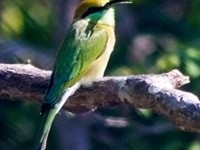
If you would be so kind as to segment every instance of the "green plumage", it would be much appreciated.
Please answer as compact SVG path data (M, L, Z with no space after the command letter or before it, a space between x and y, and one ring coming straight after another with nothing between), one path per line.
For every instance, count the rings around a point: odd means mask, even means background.
M79 86L75 84L86 74L92 64L104 52L108 37L107 33L101 26L97 26L94 24L82 19L73 23L69 30L69 31L63 42L62 46L60 48L54 68L48 90L44 99L41 112L44 116L44 123L41 130L40 141L39 147L36 148L39 150L44 150L46 146L46 141L53 121L57 113L65 102L74 92Z
M107 41L108 36L106 32L103 28L99 27L95 27L95 24L89 24L89 22L84 20L81 20L74 23L69 30L69 32L64 40L57 57L56 63L54 69L49 88L48 89L47 93L44 99L44 105L42 112L45 112L47 108L47 110L57 102L59 97L63 94L64 90L65 89L73 85L83 77L84 75L88 70L94 61L104 52Z
M40 145L38 149L42 150L45 149L46 141L54 118L56 114L70 95L72 95L79 86L73 87L84 75L88 70L94 61L104 52L107 41L107 32L103 28L95 26L95 24L91 25L88 21L81 20L74 23L69 30L69 32L64 40L57 57L56 64L55 64L51 79L50 84L43 102L42 109L42 113L44 116L44 125L42 126L41 133ZM64 94L68 96L63 97Z
M45 150L46 146L47 139L51 126L56 115L62 107L66 101L79 87L81 82L86 83L90 82L99 77L102 77L104 72L111 53L113 49L115 42L114 25L115 27L114 14L114 9L110 7L115 3L123 2L126 0L115 0L111 1L107 0L83 0L80 4L75 13L74 21L69 29L69 31L62 44L59 51L50 82L47 92L44 99L41 112L43 115L43 120L41 124L40 137L38 141L36 149L39 150Z

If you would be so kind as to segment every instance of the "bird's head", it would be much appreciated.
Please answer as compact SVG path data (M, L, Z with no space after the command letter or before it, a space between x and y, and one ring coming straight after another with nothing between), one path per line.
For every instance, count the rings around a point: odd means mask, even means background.
M76 10L75 14L74 19L79 19L84 18L95 13L97 13L107 9L111 7L116 4L125 3L131 3L130 0L83 0L79 5Z

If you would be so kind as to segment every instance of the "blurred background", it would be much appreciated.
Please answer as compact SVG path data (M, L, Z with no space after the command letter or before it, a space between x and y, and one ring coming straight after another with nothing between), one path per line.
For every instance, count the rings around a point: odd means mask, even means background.
M117 42L106 72L107 76L116 75L114 76L122 75L156 73L161 73L176 68L180 70L185 74L190 76L191 83L181 89L200 95L200 0L134 0L134 5L128 6L117 6L116 11L116 28ZM200 134L185 132L176 129L168 119L153 112L147 109L138 109L126 106L118 106L111 108L100 108L94 112L89 114L82 114L72 118L66 117L65 112L61 112L56 119L50 134L47 150L135 150L200 150ZM26 0L0 0L0 63L27 63L29 62L35 66L48 70L52 68L58 48L72 20L75 8L80 0L36 0L32 1ZM20 100L16 102L12 102L5 100L0 100L0 107L1 112L0 119L0 150L32 150L40 122L39 109L39 105L31 102L25 102Z

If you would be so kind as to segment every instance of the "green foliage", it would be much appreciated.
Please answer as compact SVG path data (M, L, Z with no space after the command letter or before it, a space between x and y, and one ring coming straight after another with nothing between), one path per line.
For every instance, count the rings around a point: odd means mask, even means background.
M6 0L8 1L3 1L3 7L0 19L1 19L0 26L0 30L3 34L3 38L10 39L17 39L24 40L33 44L40 45L45 45L47 46L51 44L52 36L51 38L53 21L53 15L50 10L50 5L49 7L48 3L44 4L38 0L33 3L32 1L23 1L23 2L19 0Z

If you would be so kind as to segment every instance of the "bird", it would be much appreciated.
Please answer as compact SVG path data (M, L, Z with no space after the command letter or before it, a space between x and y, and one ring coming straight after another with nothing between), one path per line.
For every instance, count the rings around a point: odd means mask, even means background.
M105 70L111 54L114 48L115 42L115 11L114 6L117 4L131 3L129 0L82 0L75 11L75 14L71 25L59 49L52 73L49 85L45 94L41 108L41 115L43 119L41 124L41 128L36 148L38 150L46 150L47 140L48 136L54 119L62 107L70 96L83 84L87 85L92 83L96 79L103 77Z

